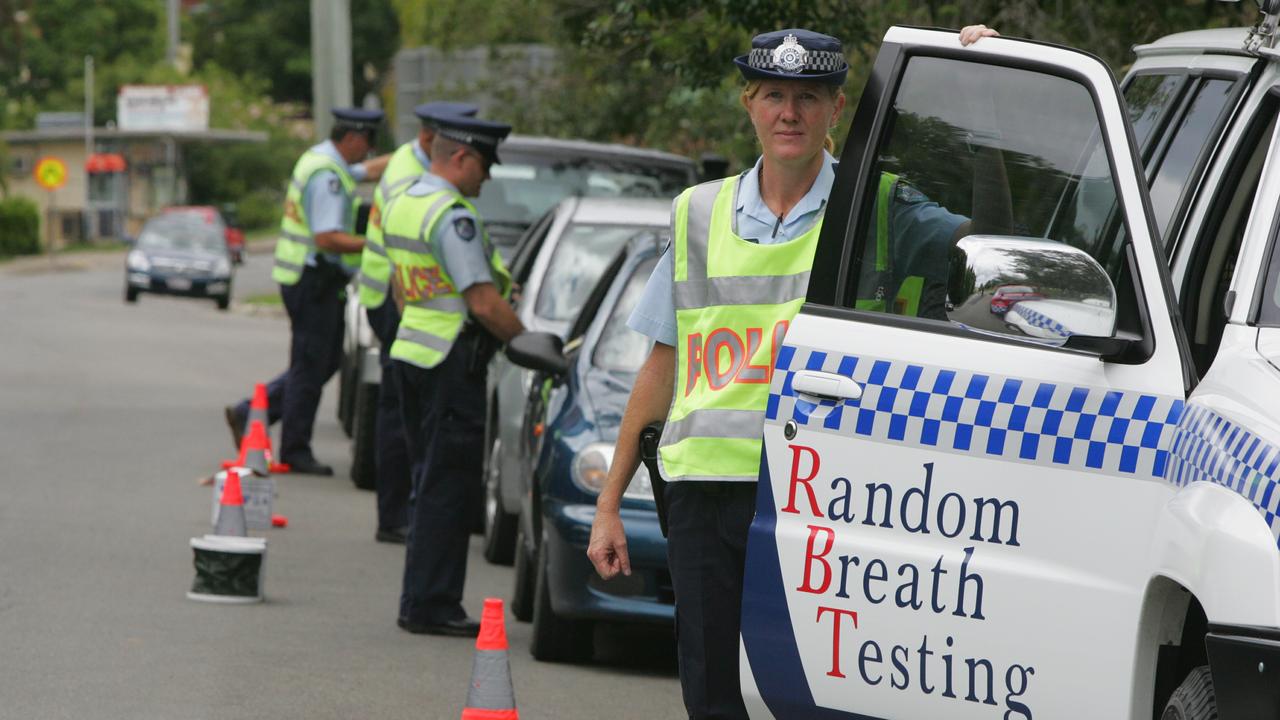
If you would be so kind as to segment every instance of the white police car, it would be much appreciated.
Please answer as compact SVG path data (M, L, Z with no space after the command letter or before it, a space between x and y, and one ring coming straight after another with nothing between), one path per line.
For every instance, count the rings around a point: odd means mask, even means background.
M891 28L857 109L829 204L805 304L775 355L757 510L749 541L742 618L741 674L748 707L755 718L1280 718L1280 270L1280 139L1280 53L1245 29L1182 34L1142 47L1122 92L1103 63L1083 51L993 37L963 49L952 32ZM887 171L916 189L878 233L876 185ZM884 305L917 310L910 316L853 309L890 286L915 287L915 300ZM993 292L1006 285L1033 286L1040 296L991 313ZM873 273L878 240L890 249Z

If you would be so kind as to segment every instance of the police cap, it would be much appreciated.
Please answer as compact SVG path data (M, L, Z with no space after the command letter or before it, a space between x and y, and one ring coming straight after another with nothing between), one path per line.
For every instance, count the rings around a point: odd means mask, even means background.
M848 65L843 53L841 41L836 38L804 29L787 29L757 35L753 38L751 53L735 58L735 62L745 80L804 80L836 85L842 85L847 75Z
M383 111L374 109L352 108L335 108L331 111L335 121L335 126L365 133L376 133L384 117Z
M414 113L426 126L435 127L437 123L437 118L444 116L453 116L474 117L478 111L478 106L470 103L446 101L434 101L417 105L414 109Z
M437 134L444 137L466 145L476 150L491 164L500 162L497 153L498 146L512 130L511 126L504 123L460 115L442 115L434 118Z

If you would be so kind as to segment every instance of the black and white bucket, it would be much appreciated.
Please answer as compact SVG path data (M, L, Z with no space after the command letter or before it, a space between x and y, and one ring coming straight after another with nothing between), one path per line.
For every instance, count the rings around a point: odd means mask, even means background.
M206 535L189 540L194 554L195 578L187 597L193 600L221 603L254 603L263 601L263 587L266 547L266 538Z

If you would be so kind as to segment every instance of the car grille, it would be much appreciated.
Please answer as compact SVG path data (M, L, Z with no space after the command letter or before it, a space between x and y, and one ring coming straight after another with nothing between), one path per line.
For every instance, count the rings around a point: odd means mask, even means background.
M172 275L187 276L196 276L208 274L213 268L213 263L209 261L177 261L161 258L151 259L153 270Z

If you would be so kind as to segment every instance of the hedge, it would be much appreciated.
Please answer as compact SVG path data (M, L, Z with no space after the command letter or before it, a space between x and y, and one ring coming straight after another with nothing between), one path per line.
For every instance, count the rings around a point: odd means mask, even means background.
M11 197L0 200L0 256L37 254L41 251L40 236L40 212L36 203L24 197Z

